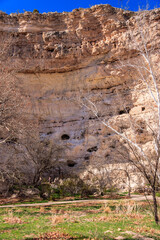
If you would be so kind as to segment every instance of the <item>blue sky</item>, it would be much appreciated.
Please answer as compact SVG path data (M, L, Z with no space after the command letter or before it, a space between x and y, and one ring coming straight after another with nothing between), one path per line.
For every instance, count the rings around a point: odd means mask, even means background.
M138 10L139 6L144 9L145 8L147 3L149 4L149 9L152 9L156 7L160 7L160 0L107 0L67 0L37 0L0 0L0 10L5 12L9 14L9 13L14 12L24 12L24 10L29 11L33 11L34 9L38 9L40 13L47 12L52 12L56 11L59 12L68 11L72 11L73 9L81 7L82 8L87 8L96 4L109 4L115 7L122 8L128 7L129 10L136 11Z

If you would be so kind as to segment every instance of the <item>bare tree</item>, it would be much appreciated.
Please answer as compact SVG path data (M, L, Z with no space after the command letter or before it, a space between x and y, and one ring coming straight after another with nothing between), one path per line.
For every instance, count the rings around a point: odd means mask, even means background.
M129 198L130 197L132 188L137 185L137 178L141 183L141 187L143 183L141 174L139 172L138 173L136 168L131 165L130 160L130 155L128 149L121 144L117 144L115 148L114 155L114 162L112 161L108 161L102 156L98 156L99 161L91 160L90 165L86 166L86 170L83 174L83 178L88 181L91 183L89 184L94 184L100 192L101 195L104 195L105 190L109 189L111 193L115 191L120 191L124 189L129 192L128 193Z
M23 134L25 129L24 120L27 116L28 103L29 103L28 99L25 95L20 87L20 83L18 78L16 74L20 68L18 61L12 57L13 55L14 39L11 33L1 33L0 38L1 45L0 46L0 180L2 184L6 187L6 192L13 183L13 182L21 180L23 183L23 178L22 174L18 171L18 164L17 159L15 153L13 149L13 144L16 144L21 135Z
M86 182L87 180L90 185L94 185L94 187L98 190L99 194L103 196L105 193L105 192L107 189L111 191L111 195L113 191L116 187L115 181L113 181L113 175L111 171L107 171L109 170L104 166L99 166L95 165L97 166L89 166L86 171L86 172L83 173L83 180L84 178Z
M10 139L15 140L17 134L20 130L22 126L21 124L22 122L21 120L23 115L22 112L24 113L24 108L26 111L27 102L28 102L20 87L19 80L16 75L16 74L20 67L18 61L12 59L12 51L14 44L14 39L11 34L5 34L2 33L0 37L1 44L0 47L0 143L3 143Z
M121 130L117 125L116 121L111 118L106 120L102 117L100 115L96 105L91 99L87 98L79 99L80 104L90 110L101 123L115 133L120 139L120 140L128 150L130 154L129 163L133 165L143 176L146 181L150 186L153 198L153 210L155 222L158 224L159 220L156 193L158 184L160 183L160 170L159 166L160 158L160 93L159 88L160 78L158 60L160 56L159 40L158 35L154 35L152 32L152 23L149 15L149 11L144 11L137 14L132 20L127 22L128 30L128 37L130 42L129 51L134 52L137 57L136 62L131 60L121 60L117 66L115 66L119 71L125 69L128 73L132 72L137 83L141 84L143 89L147 95L145 106L142 111L144 111L147 104L151 105L152 115L148 120L144 115L138 117L127 110L124 105L125 112L127 115L130 126L130 132L127 132L126 129ZM146 136L146 144L142 143L139 139L141 132ZM150 145L146 145L148 141Z
M0 45L0 153L1 157L0 162L0 180L9 187L11 187L15 184L20 185L27 184L31 184L35 186L39 184L43 174L51 168L56 165L58 157L57 156L62 149L51 141L40 136L40 124L37 116L31 114L32 103L30 98L21 86L17 73L25 69L25 62L19 62L14 55L14 50L15 40L11 33L5 33L0 36L1 47ZM25 176L29 173L30 171L30 176Z
M52 168L54 168L58 165L58 161L63 151L63 146L60 146L53 142L52 140L41 138L39 133L39 129L34 127L30 129L30 135L28 132L26 138L21 139L20 144L15 146L17 153L21 155L27 165L28 162L32 167L33 165L33 177L31 180L31 184L34 186L38 186L41 182L43 179L44 174Z

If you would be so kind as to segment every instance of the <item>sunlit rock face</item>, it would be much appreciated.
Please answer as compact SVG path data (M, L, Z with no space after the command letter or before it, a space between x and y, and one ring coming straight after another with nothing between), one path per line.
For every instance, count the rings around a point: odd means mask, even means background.
M131 137L132 133L128 120L128 113L140 119L144 117L152 123L154 122L149 96L144 85L136 77L135 69L120 68L120 64L126 64L128 60L132 63L136 63L141 61L138 51L131 40L131 30L135 41L139 41L139 28L137 21L138 13L127 11L120 9L114 8L109 5L97 5L88 9L76 9L71 12L34 14L29 12L22 14L8 14L0 13L0 29L1 33L0 38L1 43L6 35L12 39L11 43L11 47L8 53L8 63L12 67L18 68L18 76L26 93L32 98L32 106L29 114L34 114L41 120L42 126L42 130L41 135L53 140L55 143L64 147L64 152L57 158L65 170L77 173L82 173L90 164L99 166L103 163L107 164L122 163L124 160L117 155L117 151L119 144L114 133L103 125L85 105L88 98L96 105L100 119L109 119L113 121L113 126L127 132ZM160 43L159 30L160 32L160 8L147 12L143 22L145 29L148 29L150 36L149 44L155 49ZM160 62L156 50L152 52L152 57L157 67ZM138 135L142 144L147 144L149 140L143 133ZM14 64L17 60L18 64Z

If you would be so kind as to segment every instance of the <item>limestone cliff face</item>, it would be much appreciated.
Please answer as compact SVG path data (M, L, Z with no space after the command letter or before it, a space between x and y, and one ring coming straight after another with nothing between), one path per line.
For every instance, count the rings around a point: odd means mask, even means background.
M1 33L0 42L5 35L11 36L13 40L12 46L8 53L10 57L11 62L17 61L24 66L20 68L18 76L23 84L25 91L31 96L33 104L31 114L34 113L41 118L43 130L41 134L52 139L59 145L63 145L65 149L59 160L67 168L76 172L81 170L86 165L98 163L102 161L106 163L113 163L116 157L116 150L117 144L115 138L115 134L103 126L85 106L80 105L79 100L91 99L96 105L99 112L99 116L103 119L112 119L116 127L119 123L123 129L130 129L128 124L126 111L140 118L145 113L151 120L155 117L150 115L151 108L148 93L144 91L144 86L136 80L135 72L131 70L117 68L120 59L123 63L130 59L132 63L140 61L138 50L134 46L134 42L131 43L131 31L136 41L139 41L139 27L136 20L140 14L120 9L114 8L109 5L98 5L87 9L76 9L71 12L35 14L28 12L21 14L8 14L0 13L0 29ZM150 39L148 43L155 49L160 46L160 9L156 9L151 11L146 12L143 24L150 34ZM159 58L154 50L152 55L157 66L159 63ZM148 141L144 136L140 136L144 143Z

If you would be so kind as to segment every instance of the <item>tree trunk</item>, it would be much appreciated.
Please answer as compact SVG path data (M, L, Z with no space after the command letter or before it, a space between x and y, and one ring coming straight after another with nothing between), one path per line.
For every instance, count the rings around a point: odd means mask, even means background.
M131 196L131 189L130 184L129 182L128 194L129 199Z
M153 189L152 190L153 203L154 207L154 218L157 225L159 222L158 211L158 207L157 203L156 194L155 188Z
M33 181L33 183L34 187L35 187L39 186L40 180L40 174L41 174L37 169L37 173L36 171Z
M128 196L130 199L131 195L131 183L129 174L127 172L128 180Z

